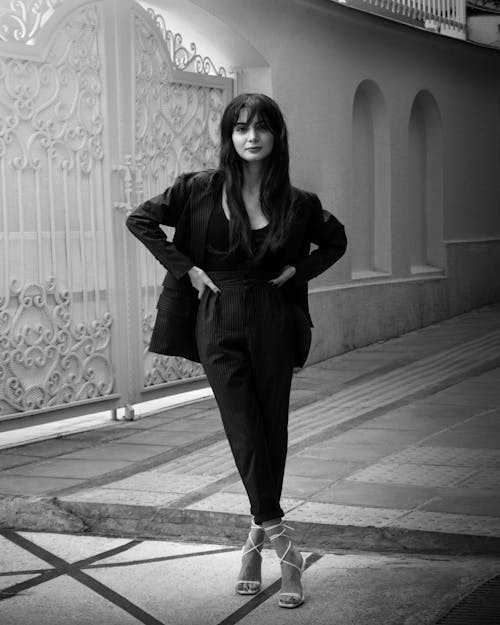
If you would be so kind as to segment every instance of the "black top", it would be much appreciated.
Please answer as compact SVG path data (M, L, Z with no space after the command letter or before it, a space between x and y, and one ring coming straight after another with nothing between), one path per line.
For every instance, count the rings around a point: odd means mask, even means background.
M252 268L257 269L272 269L282 267L283 261L279 254L268 251L262 258L256 259L248 256L244 250L238 249L228 254L229 244L229 222L224 212L221 201L219 202L212 212L209 220L207 232L207 247L205 257L205 267L206 271L225 270L240 270ZM265 227L251 230L251 240L253 253L257 254L265 238L269 227Z
M221 203L224 174L218 170L181 174L172 185L160 194L143 202L127 218L127 227L151 252L168 271L164 281L164 292L176 295L169 298L170 305L175 307L171 315L185 315L185 301L197 300L187 273L194 265L204 268L207 243L207 231L211 215ZM280 251L284 261L279 266L292 265L296 270L296 274L281 287L303 311L312 326L312 321L309 315L307 282L323 272L343 256L347 243L343 225L330 213L324 210L318 197L313 193L292 187L292 200L295 216L286 241ZM161 225L175 227L174 241L169 241ZM192 335L185 337L186 345L193 343ZM311 252L311 243L316 246Z
M184 174L178 177L173 185L157 196L145 201L127 217L127 227L151 252L168 271L164 281L164 288L157 304L162 313L158 330L162 336L163 346L159 353L180 356L199 361L195 333L195 328L198 300L187 273L194 265L202 267L205 261L208 227L211 215L221 203L222 188L224 180L223 172L213 170L204 172ZM295 217L286 240L280 252L283 258L283 265L293 265L297 273L281 287L282 292L303 312L306 325L312 325L308 305L307 282L331 266L344 254L347 242L343 226L331 213L323 210L320 199L314 194L292 186L292 201ZM301 347L296 354L296 366L303 366L307 353ZM160 225L175 227L174 241L169 241ZM303 323L297 323L297 335L301 340L306 337ZM311 242L317 247L311 251Z

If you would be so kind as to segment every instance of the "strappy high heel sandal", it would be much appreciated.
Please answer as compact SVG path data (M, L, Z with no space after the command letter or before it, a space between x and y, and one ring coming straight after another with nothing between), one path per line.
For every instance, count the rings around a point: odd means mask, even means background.
M281 564L285 564L298 570L301 577L305 567L305 561L300 551L301 562L300 566L286 559L286 557L292 547L292 542L290 538L286 533L287 529L293 529L281 523L265 528L266 532L279 528L281 531L274 534L268 534L270 540L272 541L282 536L288 539L288 544L282 556L277 555ZM304 603L305 597L304 592L300 593L292 592L280 592L278 604L280 607L289 609L298 607ZM293 600L286 601L284 597L288 597Z
M242 547L242 558L253 551L256 551L260 558L262 558L261 551L264 544L265 535L265 531L263 527L256 524L252 521L248 537L248 541L252 544L249 548L245 550L246 544ZM237 580L235 587L236 592L241 595L253 595L259 592L261 585L261 581L251 580ZM259 535L262 534L262 541L259 542L259 537L256 537L257 543L253 540L252 531L259 530Z

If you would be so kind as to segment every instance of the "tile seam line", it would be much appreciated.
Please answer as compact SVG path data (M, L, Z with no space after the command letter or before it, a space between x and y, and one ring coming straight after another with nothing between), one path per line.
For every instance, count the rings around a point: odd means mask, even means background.
M500 449L488 449L460 447L459 446L453 447L447 447L440 445L433 446L430 448L422 448L417 445L412 445L411 448L394 452L393 456L403 453L414 451L436 453L438 449L440 454L444 453L444 454L448 453L452 457L460 456L462 454L469 454L473 456L479 456L481 458L484 452L489 452L485 455L491 455L500 460Z
M322 413L308 419L304 418L299 421L291 421L288 430L290 434L301 431L306 427L310 430L313 426L320 426L324 423L334 424L357 418L360 415L387 407L404 400L406 398L410 398L429 387L423 387L407 394L396 395L394 394L387 398L386 400L372 403L370 405L362 404L358 406L350 406L348 412L341 407L323 411ZM449 404L452 409L454 404Z
M318 425L322 425L325 417L331 418L331 415L324 415L323 420L319 421L319 416L314 420L310 420L307 422L296 423L291 429L291 435L295 437L296 442L302 442L311 436L310 434L311 426ZM384 405L377 408L375 407L358 407L355 409L351 406L349 413L345 418L327 426L327 427L321 429L328 431L330 427L334 427L352 419L356 419L365 414L384 407ZM399 400L391 400L386 405L397 404ZM403 400L407 397L413 397L414 394L404 395L402 399Z
M299 414L308 411L310 412L310 408L319 409L325 404L330 404L336 401L340 401L348 399L352 396L360 396L360 394L370 392L372 388L378 388L397 383L404 383L408 378L413 379L419 372L417 368L413 366L401 373L401 369L396 373L391 373L391 376L381 376L374 379L367 383L356 385L344 391L340 391L316 402L300 408L294 412ZM471 354L464 354L463 359L451 361L455 366L454 368L460 367L464 364L468 365L466 369L470 369L470 358ZM441 369L449 365L445 362L436 362L433 371ZM424 377L431 377L428 366L420 368L424 370ZM471 355L477 355L477 360L479 360L479 356L484 355L485 352L477 352L477 350ZM486 353L493 351L493 359L498 353L494 350L488 350Z
M387 399L394 401L413 395L426 389L431 388L444 383L464 370L460 369L456 371L449 371L449 374L443 375L432 375L430 379L424 379L416 380L414 384L400 385L371 396L370 398L360 397L340 405L336 402L326 405L312 413L305 413L294 418L301 421L308 416L309 421L319 418L327 411L336 413L340 411L346 411L347 409L356 410L360 407L373 407L377 405L385 405ZM495 406L491 406L483 403L479 400L477 404L477 408L490 409L495 409ZM462 405L447 401L444 397L442 401L436 400L436 403L453 406L454 405ZM436 394L441 391L437 390Z
M438 381L443 381L462 372L465 373L469 371L474 370L479 362L485 362L494 361L499 355L492 355L491 357L485 358L478 358L472 363L469 359L467 368L463 368L460 363L455 367L447 367L439 369L434 369L424 376L420 376L416 379L414 388L421 389L428 387L430 381L434 386ZM340 402L347 402L349 398L340 398L337 394L332 396L314 404L312 410L307 410L307 407L291 412L294 416L302 418L306 416L310 419L314 418L317 414L321 414L326 409L341 409L346 407L342 404L336 405ZM385 388L381 389L380 393L369 393L369 388L364 392L369 394L371 400L385 396L389 393L393 393L394 389L400 387L409 379L414 381L415 377L411 371L404 379L389 381L390 385L390 390ZM363 394L353 392L353 398L360 401L365 398ZM439 378L436 378L436 373L439 373ZM408 390L408 385L403 387ZM405 395L411 394L406 391Z
M347 418L355 417L371 410L375 410L381 408L394 402L401 401L406 397L410 397L419 392L430 387L426 383L425 385L415 386L407 390L410 392L393 393L389 393L384 397L379 398L377 401L373 401L368 405L363 403L356 405L351 404L349 407L350 411L346 414L346 407L340 406L325 407L325 409L307 418L307 415L296 420L290 424L289 431L293 432L298 429L302 429L306 425L310 427L314 425L319 425L326 420L333 420L334 417L341 417L343 422ZM446 377L438 381L445 382ZM456 404L448 404L453 407Z
M326 417L330 421L327 426L335 425L331 423L332 413L341 413L342 420L335 421L335 424L339 424L363 414L368 411L383 407L389 402L380 401L377 405L368 406L351 406L350 414L345 414L345 409L341 406L328 410L328 415L322 412L330 407L323 407L323 411L317 414L311 418L308 414L307 421L299 420L301 421L294 420L289 429L290 443L299 442L304 439L300 435L306 430L309 435L312 424L321 426L324 422ZM396 396L392 395L390 401L397 401L417 391L427 388L429 384L421 384L415 386L408 392ZM194 465L190 462L190 468L196 468L207 465L202 460ZM444 380L451 376L445 376L437 381ZM215 457L212 464L218 463ZM218 453L226 452L225 448ZM433 432L430 436L434 436L437 432ZM427 440L427 437L421 440ZM433 379L435 384L436 378Z
M157 471L152 473L163 474L167 474L171 473L174 474L181 469L188 467L191 471L199 470L203 473L205 473L212 470L216 470L219 475L223 473L233 466L234 462L231 456L231 461L221 463L220 458L224 459L227 454L221 455L222 456L212 463L195 464L191 462L187 462L182 465L178 465L171 468L174 470L170 471L166 470L161 472Z
M234 473L234 468L232 459L228 459L221 467L220 459L220 455L219 458L215 457L210 466L218 470L212 481L206 486L210 486L221 479L225 479ZM189 462L189 460L180 463L181 458L175 461L176 465L172 467L172 471L164 471L164 473L169 473L183 475L179 471L185 471L186 469L195 474L198 469L207 470L207 465L202 462L198 463ZM311 437L309 427L303 435L299 432L290 437L290 445L295 445L303 443L307 443L307 439ZM96 488L108 488L113 487L114 482L110 482L102 485L89 485L80 490L92 490ZM351 417L345 419L334 424L329 423L324 429L326 431L337 425L342 425L342 422L349 421ZM415 448L415 445L408 445L409 448ZM118 486L118 490L130 490L128 489L120 489ZM365 411L359 413L360 417ZM167 468L167 464L162 466ZM225 454L221 456L225 458ZM152 470L150 468L147 472Z
M444 353L452 353L456 351L459 351L468 345L480 344L493 339L500 337L500 327L469 339L456 346L456 339L448 341L451 346L441 346L432 353L431 354L423 355L419 358L414 359L414 362L425 359L430 359L438 357ZM349 354L357 355L364 348L359 348L353 350L345 355L339 355L339 360L344 357L348 362ZM431 341L433 337L419 337L417 342L420 346L424 341ZM405 348L402 346L403 353L407 355L409 348ZM396 354L401 356L401 351ZM385 352L390 354L392 352Z
M301 428L305 425L311 426L315 424L320 424L326 419L332 419L334 415L343 416L346 412L346 408L349 408L349 414L345 414L346 418L354 417L365 412L386 406L391 403L399 401L406 397L410 397L419 392L429 387L429 384L421 384L408 388L407 392L392 393L388 393L375 401L369 403L370 405L363 404L344 406L326 406L321 410L312 415L302 415L299 420L295 419L290 425L290 431L293 432L296 428ZM447 378L439 378L438 382L444 382Z
M172 467L179 468L188 465L194 469L201 468L210 469L211 467L216 468L220 467L220 458L225 457L228 452L224 451L221 451L218 456L209 462L206 462L203 458L198 461L192 460L188 458L181 463L177 463ZM171 463L167 463L161 466L165 467ZM153 469L152 472L155 473L159 473Z
M203 454L206 458L206 455L212 456L216 457L215 456L222 451L224 451L228 450L228 446L224 445L226 446L222 446L215 448L211 447L203 448ZM199 451L195 451L180 458L179 459L190 456L199 456L200 452ZM207 454L206 450L210 450L211 451ZM175 462L176 460L172 461Z
M441 469L456 468L468 468L472 470L480 470L497 469L499 467L482 464L472 464L471 460L467 463L451 463L451 460L447 460L440 463L435 461L430 461L424 458L420 461L402 458L403 459L388 459L388 457L382 457L379 461L363 468L364 469L376 465L392 465L396 466L407 465L416 467L421 466L432 467Z
M379 387L384 378L386 378L385 384L393 385L395 377L398 383L403 383L408 377L413 378L415 373L415 368L426 368L427 362L423 361L442 359L443 355L447 358L448 352L459 350L464 360L469 354L463 349L477 351L477 347L470 341L466 345L434 355L414 362L404 367L409 372L405 372L404 377L393 372L385 374L366 383L362 383L344 391L340 391L327 398L321 400L292 412L295 417L299 416L306 416L309 420L314 419L316 411L320 411L326 409L331 409L333 402L343 399L347 396L352 395L359 399L364 387L364 392L369 393L372 386ZM500 345L500 331L484 335L477 340L487 340L493 335L499 334L499 347ZM433 374L428 374L427 377L432 378ZM222 446L222 442L213 444ZM470 361L464 361L470 364ZM400 374L401 368L398 372Z
M352 419L354 419L367 412L375 408L360 407L358 410L354 411L342 418L333 421L330 416L326 415L325 419L306 422L303 422L289 429L290 442L292 442L294 436L303 434L311 436L311 427L320 427L325 424L327 424L325 429L331 426L342 424ZM315 431L315 435L320 432Z
M131 468L119 469L116 475L109 476L109 474L101 474L94 478L83 479L83 484L79 484L74 486L49 490L42 494L46 497L57 496L62 496L72 493L95 488L125 479L139 473L147 472L158 466L157 462L151 459L137 463L131 463L132 465L137 464L142 465L138 467L132 466ZM208 440L212 440L216 435L212 435L197 442L191 443L183 447L176 447L172 448L174 457L162 463L165 464L178 460L187 454L198 453L205 448L198 443ZM215 437L220 438L221 443L224 439L224 435L222 432Z
M413 509L404 511L402 515L395 520L401 520L416 513L418 516L425 516L429 518L438 515L446 520L459 517L473 523L475 519L476 523L482 521L493 521L498 523L499 519L499 516L483 515L473 515L454 513L447 513L436 511L426 511L419 508L424 504L420 504Z
M371 389L367 389L363 392L353 395L353 397L336 399L326 405L330 408L344 408L347 406L369 399L371 403L385 397L389 394L396 394L395 390L401 391L402 389L414 388L418 389L427 387L435 384L439 381L443 381L465 370L461 367L453 368L447 367L440 371L436 369L429 372L429 374L424 376L418 376L410 375L405 379L396 380L381 387L377 386L375 392ZM325 407L319 407L313 412L311 411L306 414L313 416L320 413ZM487 358L486 361L493 360L493 358ZM414 384L407 383L414 380Z
M79 569L71 570L71 564L40 546L36 543L25 538L16 532L8 530L1 533L2 535L21 548L51 564L50 560L54 561L56 565L54 570L60 573L59 577L62 575L66 575L84 586L88 588L108 602L122 610L145 625L164 625L164 624L138 606L98 580L85 573ZM64 572L60 572L62 567Z
M358 403L363 400L372 400L384 397L388 394L395 394L393 389L409 389L407 382L409 380L415 380L415 388L424 388L436 385L436 380L442 382L461 373L466 373L476 368L480 361L479 359L466 369L462 367L450 368L445 368L446 374L434 370L427 376L421 376L416 379L414 375L409 375L407 380L397 380L375 394L368 389L364 392L354 393L352 397L348 397L340 398L336 396L321 402L321 404L311 404L309 411L307 408L293 411L290 413L296 418L312 418L328 409L345 409L352 406L353 402ZM498 357L486 358L485 361L495 361ZM439 378L435 378L437 373L439 373ZM406 391L405 395L411 394Z
M374 409L380 408L387 404L412 394L429 386L427 383L420 383L415 385L409 390L406 386L406 392L398 395L391 394L389 402L381 400L375 405L369 406L350 406L349 414L345 414L345 409L341 406L322 406L322 410L311 416L310 413L305 413L306 421L301 418L297 422L297 413L292 413L294 416L289 428L290 443L292 444L304 440L304 436L300 435L306 433L309 435L311 426L323 426L326 418L330 421L326 427L321 429L327 429L334 424L331 423L332 413L340 413L342 420L335 421L335 424L340 424ZM190 469L206 466L202 461L193 465L190 462ZM437 382L445 380L453 375L453 374L440 377ZM226 451L225 448L218 451L221 453ZM433 376L433 383L436 383L436 378ZM212 464L216 464L215 458ZM387 399L387 392L384 397ZM325 414L324 410L329 411Z
M98 561L124 552L136 546L142 542L141 540L130 540L126 543L118 546L73 562L69 562L47 550L37 543L22 536L22 532L10 529L2 529L0 533L1 536L13 543L21 549L37 557L48 564L52 568L43 570L41 573L54 573L49 579L43 579L43 574L31 579L25 580L31 585L39 585L58 577L67 574L67 569L74 568L79 568ZM26 547L31 544L31 548Z
M475 356L475 360L479 360L489 354L492 355L487 359L493 359L500 354L500 342L497 350L492 346L488 346L481 349L468 350L468 352L461 354L459 358L450 358L443 361L434 361L431 366L427 363L417 367L416 363L412 365L375 378L368 382L353 386L348 389L337 392L326 398L312 404L319 407L321 404L337 400L339 401L344 400L352 396L358 396L362 393L368 393L373 387L378 388L396 383L402 383L408 379L420 375L419 370L423 371L425 377L431 377L429 370L438 371L451 366L455 369L467 365L467 369L470 369L470 358ZM303 412L307 410L307 406L297 410Z
M169 474L180 475L179 471L188 469L190 471L198 472L199 475L209 474L210 471L213 471L220 475L226 472L230 467L229 462L225 463L221 466L221 462L219 460L210 465L204 464L195 464L190 462L186 462L181 465L176 465L169 470L167 466L161 472L153 471L153 473L162 474ZM224 459L225 455L220 457Z
M348 389L344 389L326 398L303 407L293 412L305 412L310 407L318 406L323 403L331 401L331 399L341 397L346 394L358 394L360 389L366 386L368 391L371 385L378 386L385 381L389 384L392 382L394 377L400 377L402 371L408 370L408 375L414 374L415 370L420 368L426 370L430 361L442 362L446 363L450 358L453 359L455 352L464 359L468 356L470 350L475 351L480 343L490 340L492 335L498 337L498 345L500 354L500 329L483 335L464 344L447 350L444 350L430 356L425 356L393 371L383 374L370 381L358 384ZM493 347L490 341L484 348L489 349Z
M290 428L289 432L292 436L296 434L310 432L311 427L317 427L323 429L327 429L331 426L338 425L372 411L381 409L392 403L392 400L375 406L361 406L351 414L342 419L332 421L328 415L325 415L323 419L319 420L319 419L305 423L297 424L297 427ZM397 402L397 399L393 400Z
M467 350L489 345L500 341L500 330L484 335L476 339L471 340L451 348L441 350L429 355L425 355L420 358L417 358L406 364L400 368L404 368L416 366L422 363L426 364L430 361L439 360L442 358L452 357L460 354ZM389 375L390 371L386 374Z
M365 383L357 385L347 392L341 391L329 397L338 396L348 396L362 389L368 390L374 387L386 386L395 380L398 382L407 380L410 377L418 376L419 377L425 376L429 377L428 371L439 371L451 367L455 368L462 367L470 368L470 359L479 360L486 357L493 359L500 355L500 342L498 348L492 346L477 348L466 353L462 354L458 357L450 358L446 360L436 361L423 367L418 367L414 366L391 372L391 374L378 377Z
M355 418L360 415L364 413L374 409L373 407L368 407L364 406L365 409L360 411L361 406L355 409L350 409L349 413L343 421L347 421L351 418ZM322 400L319 402L315 402L316 410L326 410L332 407L327 404L336 396ZM305 406L304 409L299 409L298 411L294 411L295 419L298 414L302 414L304 416L308 416L308 425L311 426L311 419L310 414L307 413L307 406ZM296 438L294 439L296 443L306 440L308 436L296 436L301 433L295 430ZM168 462L176 462L178 466L186 456L179 456L179 457ZM218 453L223 449L222 445L225 445L225 441L220 441L213 444L216 445L220 445L221 449ZM332 424L328 424L328 426L323 429L328 429ZM93 488L93 486L89 485L88 488ZM338 409L342 409L339 406ZM190 452L194 454L196 452ZM216 457L216 454L213 455Z
M464 344L451 349L442 351L435 354L418 359L401 367L396 370L397 372L409 370L413 371L417 369L426 369L431 364L435 363L439 364L441 361L446 362L460 357L464 358L471 352L483 349L489 349L497 346L500 352L500 331L492 333L495 338L494 342L491 341L491 334L487 335L480 340L474 341L470 341ZM395 375L395 369L375 377L376 380L390 379ZM354 385L357 387L370 384L373 380L369 381ZM336 394L344 394L351 388L338 391Z

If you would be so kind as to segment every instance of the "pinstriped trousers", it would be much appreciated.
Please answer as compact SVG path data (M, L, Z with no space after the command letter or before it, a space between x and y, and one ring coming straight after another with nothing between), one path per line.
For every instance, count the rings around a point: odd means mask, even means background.
M280 504L288 441L288 421L290 390L294 361L293 319L290 305L279 288L267 282L277 274L258 270L248 271L207 272L221 291L218 295L206 288L201 299L197 318L196 335L200 358L220 411L227 438L250 502L250 511L257 523L284 516Z

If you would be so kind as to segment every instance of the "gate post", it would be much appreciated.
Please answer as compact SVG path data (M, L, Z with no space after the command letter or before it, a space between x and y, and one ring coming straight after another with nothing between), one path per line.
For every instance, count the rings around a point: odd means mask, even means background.
M131 300L138 282L136 248L132 243L130 234L125 227L126 216L133 208L135 199L132 186L134 143L134 91L133 79L134 73L133 24L130 0L104 0L105 75L107 79L105 100L108 135L108 163L112 178L110 203L107 209L110 222L110 233L113 238L114 260L114 317L116 321L113 361L115 365L118 388L127 419L133 419L132 403L139 393L142 385L140 365L141 361L140 326L139 308L136 301ZM129 182L128 193L124 183L128 178Z

